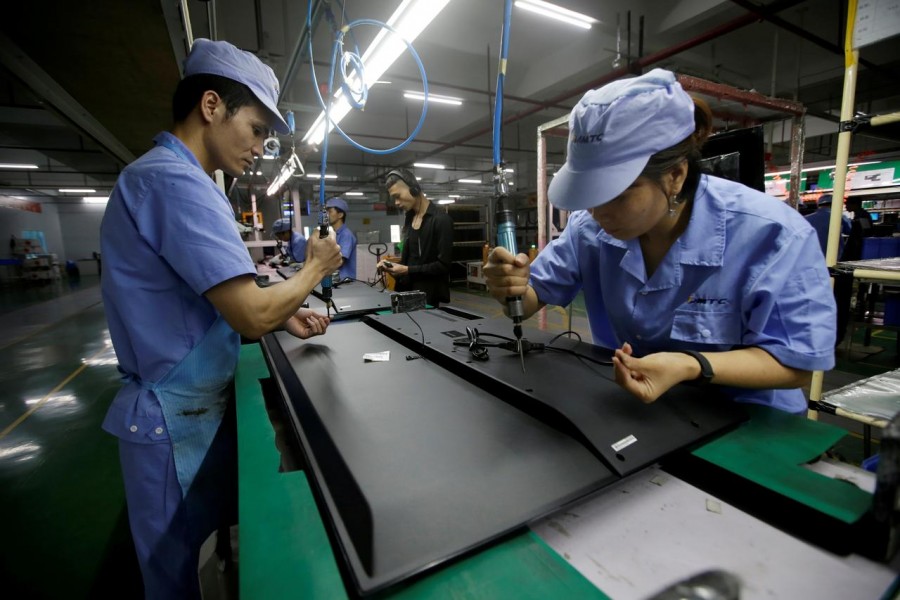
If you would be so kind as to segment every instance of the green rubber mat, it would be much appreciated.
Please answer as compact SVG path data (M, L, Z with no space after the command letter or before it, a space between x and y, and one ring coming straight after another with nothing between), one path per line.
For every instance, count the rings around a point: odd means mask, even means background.
M347 597L328 538L305 474L300 472L279 473L280 456L275 444L275 435L267 415L259 380L270 376L259 345L243 345L236 376L239 458L240 597L262 600L292 597L338 599ZM531 531L513 537L429 575L381 594L377 598L423 599L430 598L513 599L573 598L609 599Z
M846 431L838 427L761 406L746 405L751 419L734 430L695 450L693 455L780 494L848 524L856 523L870 507L873 498L870 494L846 482L829 478L804 468L804 464L816 459L846 435Z

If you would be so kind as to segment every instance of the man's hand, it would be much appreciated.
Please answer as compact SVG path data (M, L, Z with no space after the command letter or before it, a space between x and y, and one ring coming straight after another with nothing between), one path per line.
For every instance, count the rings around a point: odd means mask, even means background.
M529 266L530 262L526 254L520 253L515 257L504 248L497 246L491 252L487 262L484 266L483 272L487 287L492 297L502 304L506 304L506 298L513 297L521 297L526 294L530 272Z
M304 268L311 268L315 271L320 272L322 277L329 275L340 268L343 261L339 245L337 244L332 231L328 237L324 238L319 238L317 232L308 239L307 247L306 262Z
M391 261L383 260L377 264L377 269L388 273L395 277L406 275L408 272L408 266Z
M328 317L319 314L309 309L301 308L284 324L284 329L299 339L308 339L315 336L324 334L330 321Z

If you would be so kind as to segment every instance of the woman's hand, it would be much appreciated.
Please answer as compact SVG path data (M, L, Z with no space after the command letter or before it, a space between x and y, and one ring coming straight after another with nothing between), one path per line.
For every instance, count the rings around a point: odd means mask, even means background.
M301 308L289 319L285 322L284 327L286 331L301 339L308 339L315 336L324 334L330 321L328 317L319 314L309 309Z
M528 257L523 253L514 256L504 248L496 247L491 252L483 269L486 285L492 297L502 304L506 305L506 299L510 297L524 297L528 288L528 282L530 274L529 261Z
M632 347L626 341L621 348L616 350L613 359L616 383L640 399L643 403L652 403L679 382L692 380L699 376L700 368L696 360L688 355L675 352L662 352L650 354L642 358L632 357Z

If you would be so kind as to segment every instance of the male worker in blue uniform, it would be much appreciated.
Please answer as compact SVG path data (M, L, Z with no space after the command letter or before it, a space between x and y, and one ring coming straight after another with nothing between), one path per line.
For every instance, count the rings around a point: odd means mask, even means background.
M343 261L339 272L340 280L351 279L356 279L356 253L357 239L355 235L346 225L346 218L350 208L344 199L334 197L329 199L325 205L331 226L335 230L337 243L340 247Z
M291 229L291 220L288 218L279 218L273 224L272 231L280 246L287 245L287 254L293 261L301 263L305 262L307 242L303 235Z
M816 232L822 252L823 256L825 255L827 246L828 234L830 226L832 199L832 194L824 194L817 200L817 210L805 216L808 222L812 225ZM838 261L841 258L846 238L851 234L851 220L842 214L841 225L841 234L839 238L839 246L837 256Z
M102 428L117 436L130 522L147 599L200 598L197 570L200 543L218 527L230 524L236 504L236 458L232 384L242 335L254 339L281 326L301 339L325 333L327 318L300 307L310 291L340 264L339 248L332 238L311 240L305 268L295 278L263 289L256 285L254 264L236 229L231 205L210 176L218 168L236 178L254 163L272 126L284 134L289 129L277 111L278 85L274 73L254 56L227 43L197 39L184 63L184 76L173 96L173 129L155 136L156 146L123 170L111 195L101 227L101 247L107 270L101 284L110 333L124 381L108 412Z
M509 297L522 297L526 318L546 304L565 306L582 290L594 344L616 349L614 359L616 382L646 404L654 401L677 383L693 380L718 384L735 401L767 405L792 413L805 413L808 404L802 389L814 370L828 370L834 366L835 310L829 279L814 231L796 210L749 187L700 172L700 148L712 129L712 115L704 102L691 100L671 72L655 69L639 77L619 80L585 94L570 114L567 161L550 183L548 197L556 207L573 212L561 236L542 250L531 265L525 253L514 256L502 248L494 248L484 272L491 295L503 305Z

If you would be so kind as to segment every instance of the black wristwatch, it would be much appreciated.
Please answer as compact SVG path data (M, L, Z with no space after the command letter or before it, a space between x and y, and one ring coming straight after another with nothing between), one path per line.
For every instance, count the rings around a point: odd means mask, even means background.
M714 376L714 372L710 363L703 355L696 351L692 350L679 350L679 352L686 354L697 360L701 368L700 375L692 382L701 385L708 385L712 380Z

